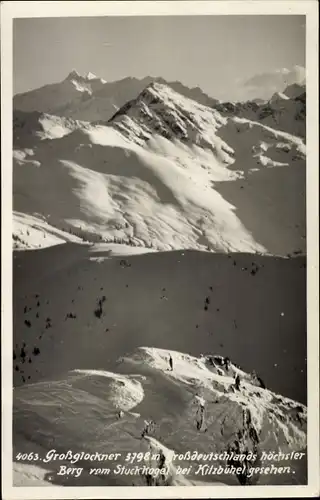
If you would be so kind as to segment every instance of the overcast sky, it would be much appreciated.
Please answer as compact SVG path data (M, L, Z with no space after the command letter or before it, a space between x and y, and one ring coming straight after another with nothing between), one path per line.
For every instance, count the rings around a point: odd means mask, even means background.
M281 68L286 68L294 73L285 73L290 76L301 71L294 66L305 67L305 16L222 16L132 17L73 18L50 18L18 19L14 20L13 42L14 93L22 92L64 79L73 68L84 74L90 71L108 81L113 81L129 76L141 78L145 76L160 76L168 80L178 80L189 86L199 86L208 94L219 99L234 99L246 97L246 93L254 92L255 86L264 85L264 75L269 83L274 78L282 78Z

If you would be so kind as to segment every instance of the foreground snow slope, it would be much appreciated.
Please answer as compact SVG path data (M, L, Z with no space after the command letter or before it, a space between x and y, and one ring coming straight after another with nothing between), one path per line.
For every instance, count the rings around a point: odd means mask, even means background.
M172 484L193 484L205 481L239 485L239 480L233 476L196 476L194 471L184 476L176 475L176 466L189 466L188 459L170 463L173 452L196 450L203 452L223 451L234 445L283 452L305 450L306 436L306 364L305 258L290 259L242 254L225 255L202 252L168 252L116 257L117 246L101 245L88 246L67 244L30 252L21 251L14 254L13 342L14 396L14 458L20 451L37 453L43 458L50 449L98 452L116 451L120 453L163 450L170 464L168 482ZM59 464L35 461L31 464L15 461L15 484L54 484L93 485L146 484L145 476L89 476L88 463L75 464L85 469L80 477L57 475ZM296 475L261 476L260 483L305 483L305 461L290 463ZM157 422L150 438L139 439L147 419ZM198 430L200 401L205 401L204 419ZM241 378L241 391L233 391L234 377L238 373ZM216 354L232 359L233 363L227 369L223 359ZM173 357L173 371L169 372L168 355ZM118 410L124 411L123 419L117 419ZM254 369L260 379L251 378ZM300 402L294 403L279 394Z
M202 353L223 354L249 371L256 370L268 388L302 402L306 402L305 259L301 257L289 259L241 254L227 255L202 252L170 252L114 257L105 246L101 248L67 243L59 246L28 252L21 251L14 254L14 346L16 358L13 382L17 385L59 375L71 369L101 369L117 371L115 360L143 345L176 350L198 356ZM23 345L28 354L21 356ZM35 347L40 349L40 353L32 354Z
M71 465L67 460L58 463L35 460L32 466L38 466L43 473L39 475L41 485L43 480L59 485L147 485L147 478L143 471L134 475L116 475L117 468L134 469L144 465L159 467L159 457L154 456L162 451L167 470L164 478L157 478L155 485L189 485L198 480L235 485L241 480L235 474L203 475L199 472L199 465L219 466L229 464L224 457L210 459L209 454L248 450L260 457L259 465L272 465L262 458L262 451L287 453L301 451L305 454L307 414L304 406L260 387L251 377L232 364L224 366L225 358L207 356L199 359L183 353L144 347L119 361L118 373L101 370L73 370L60 379L48 382L38 382L14 390L14 454L23 444L23 449L39 447L39 457L44 458L49 450L55 449L59 454L70 450L74 453L105 453L111 450L119 455L111 462L77 460L73 466L83 469L77 478L58 475L61 464ZM280 476L255 474L247 484L285 484L305 482L305 461L275 460L275 466L291 466L291 472ZM19 460L13 479L20 485L25 485L29 464L24 471ZM90 476L90 468L108 467L112 470L109 475ZM130 464L126 460L127 454L151 452L151 458L141 457ZM205 454L197 461L182 455L190 451ZM234 389L234 378L239 372L242 378L240 391ZM173 355L174 367L172 372L168 371L168 355ZM191 467L187 474L179 475L177 467ZM144 436L145 421L154 423ZM204 405L205 411L200 418L199 401ZM119 421L117 414L120 410L124 413ZM258 466L258 460L253 459L252 466ZM38 478L32 478L36 486Z
M75 230L91 241L103 240L153 248L159 250L183 248L218 251L268 252L284 255L305 250L304 206L305 198L305 147L301 139L249 120L224 117L218 112L182 96L167 86L156 83L146 88L138 97L121 108L109 123L77 125L73 132L56 139L45 138L29 149L14 146L14 206L16 211L31 214L40 213L52 224L63 230ZM261 228L261 217L264 221L262 235Z

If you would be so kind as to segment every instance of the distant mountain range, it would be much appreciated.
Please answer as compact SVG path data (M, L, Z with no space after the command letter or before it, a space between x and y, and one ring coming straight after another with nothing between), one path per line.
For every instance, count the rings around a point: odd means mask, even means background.
M97 77L91 73L83 77L74 70L61 82L47 85L35 90L14 96L13 107L18 110L25 111L36 111L58 115L86 121L107 120L121 107L128 101L136 97L147 86L154 82L165 84L186 97L193 99L204 105L212 106L219 102L205 94L199 87L191 89L179 82L167 82L162 78L147 77L140 79L130 77L117 81L108 83L104 80Z
M283 92L278 92L273 95L270 100L266 101L258 99L242 103L238 103L226 102L215 105L215 108L221 112L230 115L234 115L258 121L276 129L282 130L301 137L305 139L306 133L306 85L292 84L286 88Z
M191 89L179 82L168 82L162 78L148 77L140 79L130 77L114 82L107 82L90 72L83 76L73 69L62 82L47 85L35 90L14 96L13 105L14 109L27 112L37 111L84 121L108 121L117 110L136 97L149 85L154 82L166 85L178 93L203 105L214 108L222 112L260 121L274 128L289 132L305 138L305 97L306 89L305 84L294 83L286 88L281 92L276 92L268 101L258 98L245 102L222 102L207 95L199 87Z

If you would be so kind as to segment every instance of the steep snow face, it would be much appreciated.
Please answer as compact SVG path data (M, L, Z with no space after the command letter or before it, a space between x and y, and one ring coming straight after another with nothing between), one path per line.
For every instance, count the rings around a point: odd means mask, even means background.
M74 370L58 380L27 385L14 390L14 441L16 448L23 442L25 448L35 444L32 437L37 429L36 445L41 446L43 457L52 447L51 440L54 434L55 449L65 446L74 452L105 453L110 447L119 455L113 460L110 475L102 477L104 484L164 485L195 484L197 480L214 481L214 476L204 477L197 473L200 464L217 467L232 465L226 454L240 457L242 453L250 452L254 455L245 473L237 474L224 473L218 477L221 484L270 484L291 482L294 474L297 484L305 482L303 461L284 460L292 472L276 479L271 475L249 474L249 467L265 465L261 452L280 452L284 454L301 451L305 456L307 417L306 408L292 400L275 394L261 386L262 382L233 365L228 358L210 355L199 358L175 351L144 347L118 361L119 373L96 370ZM60 463L35 461L32 469L20 464L14 464L14 483L21 485L46 481L56 483ZM165 469L162 475L151 473L151 477L141 470L128 478L124 473L117 477L115 470L126 465L126 455L142 451L141 464L158 469ZM83 468L77 480L79 485L97 484L98 478L89 479L89 469L99 465L92 460L74 464ZM168 369L168 356L173 358L172 370ZM70 478L62 478L60 484L69 484ZM182 474L177 470L186 467L189 472ZM41 420L41 436L37 430ZM240 376L240 386L235 380ZM279 467L281 460L274 463ZM136 461L130 468L137 466Z

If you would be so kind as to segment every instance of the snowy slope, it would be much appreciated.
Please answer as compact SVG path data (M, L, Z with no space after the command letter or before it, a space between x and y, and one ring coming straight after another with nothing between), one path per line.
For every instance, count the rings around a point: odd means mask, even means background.
M13 250L46 248L47 247L60 244L67 242L82 243L83 239L73 234L62 231L55 227L50 226L43 218L24 214L23 213L13 212Z
M290 259L242 254L229 255L190 251L176 252L153 252L126 257L105 245L88 246L66 243L67 244L30 252L14 252L14 336L18 367L25 371L14 371L14 385L23 383L22 375L33 383L45 378L54 378L71 369L102 369L116 372L115 359L144 345L186 352L197 356L201 353L219 353L230 358L248 371L256 370L270 389L305 403L306 360L305 311L305 258ZM29 356L35 347L40 348L40 355L32 358L32 363L19 364L20 352L24 342Z
M290 259L240 254L227 255L202 252L168 252L126 256L105 245L86 246L67 243L35 252L16 252L14 256L13 340L14 358L14 456L22 450L44 457L49 450L68 451L105 452L110 449L123 453L162 449L169 458L169 484L194 484L199 481L240 484L234 476L196 475L195 470L183 476L174 474L177 466L190 466L190 459L170 461L173 452L183 453L191 449L206 453L246 445L251 449L258 445L264 450L287 452L305 450L306 432L306 339L304 332L305 318L305 258ZM98 485L147 484L144 476L88 476L88 465L102 467L101 463L81 462L73 466L85 468L80 477L57 475L59 464L71 465L66 461L45 463L14 460L14 484ZM304 461L290 463L296 475L262 476L259 481L276 483L305 483ZM154 434L140 439L145 422L155 420ZM241 392L233 389L235 373L241 376ZM204 422L199 411L200 401L205 401ZM168 371L169 352L173 359L173 372ZM118 410L125 412L123 418L117 419ZM260 378L249 375L255 369ZM226 366L227 355L233 362Z
M306 148L302 139L280 131L251 120L235 118L228 121L227 126L219 130L219 135L236 151L235 162L230 168L237 170L243 168L243 177L231 183L222 182L216 186L217 191L227 200L236 207L236 213L245 226L255 237L261 243L273 253L282 255L304 253L306 248L306 173L305 168Z
M80 127L83 127L85 123L68 118L42 113L36 111L32 112L26 112L17 110L13 110L13 147L15 151L20 147L21 148L37 145L41 140L60 138L70 133Z
M63 137L42 141L34 149L14 152L14 206L16 211L31 214L40 212L52 224L65 231L76 230L92 242L102 240L164 250L184 248L218 251L270 252L284 255L305 249L303 220L303 182L299 188L301 203L297 197L297 186L289 193L285 184L303 181L305 152L302 140L251 121L237 123L236 119L223 116L218 112L185 97L163 84L155 83L150 85L137 97L119 110L108 123L75 125L76 130ZM281 218L266 220L262 242L259 227L247 221L247 214L254 213L257 220L270 210L281 211ZM267 185L287 195L277 198L270 192L265 196L265 186L254 181L262 176L268 179ZM236 187L236 203L221 193L227 186ZM255 186L251 193L239 187ZM245 214L237 205L246 205ZM237 128L241 129L241 136L235 137ZM268 153L260 151L267 143Z
M110 466L111 472L107 477L101 474L90 478L90 469L96 467L101 468L101 462L80 460L73 462L80 474L75 478L58 475L60 465L69 461L44 463L36 459L32 465L43 469L43 479L54 484L101 485L147 485L147 475L142 471L132 476L118 475L117 469L137 470L143 466L165 469L164 477L154 474L152 485L189 485L198 480L213 482L217 479L225 484L266 484L274 482L274 476L264 477L256 474L249 478L244 475L227 474L203 476L198 465L232 465L223 457L219 459L209 458L210 454L235 453L240 454L246 450L258 457L252 459L251 466L263 465L262 451L300 452L305 453L307 416L304 406L260 387L252 378L231 364L226 368L222 357L204 357L200 359L183 353L151 348L140 348L133 355L119 360L119 374L102 370L74 370L68 373L64 379L32 384L14 390L14 418L15 448L19 447L19 438L23 438L29 445L41 445L42 457L53 448L60 452L69 450L88 453L105 453L110 447L117 452L116 458L103 466ZM303 473L302 462L285 461L294 470L280 481L284 484ZM20 469L15 469L14 480L21 485L26 484L24 469L19 460ZM125 460L128 453L142 453L142 457L129 464ZM241 389L236 391L234 375L240 373L242 377ZM193 461L184 454L198 452L202 458ZM168 358L171 353L174 360L173 372L168 371ZM146 435L142 434L146 423L153 422ZM188 468L188 474L179 474L179 468ZM159 466L161 450L164 456L164 464ZM120 421L116 414L121 410L123 414ZM205 411L201 416L200 404L204 405ZM33 484L37 485L37 478L33 478Z
M260 102L256 100L245 102L228 102L215 104L213 108L230 117L230 115L257 121L273 128L279 130L301 137L305 140L306 134L306 86L295 83L285 88L282 92L275 92L269 100Z
M283 93L278 93L274 94L267 104L261 107L258 113L258 119L261 119L263 123L277 129L282 130L303 138L305 141L306 133L306 103L305 94L306 96L305 86L295 84L286 88Z

